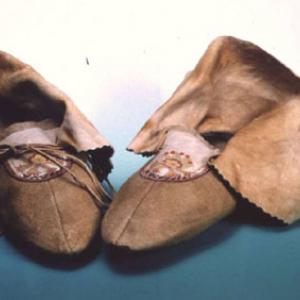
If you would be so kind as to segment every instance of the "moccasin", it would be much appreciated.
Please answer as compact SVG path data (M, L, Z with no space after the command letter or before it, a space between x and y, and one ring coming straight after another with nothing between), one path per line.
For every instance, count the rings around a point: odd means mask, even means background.
M64 93L48 82L32 68L7 53L0 52L0 207L0 218L5 232L9 232L32 243L41 249L60 254L70 254L77 253L85 249L98 231L101 218L101 209L106 202L108 197L99 180L106 178L111 168L110 158L113 151L110 145Z
M194 69L185 78L168 101L158 108L144 125L130 144L127 149L142 155L155 154L154 159L127 181L117 194L104 219L102 231L103 238L112 244L126 246L132 249L146 249L171 244L188 238L202 231L227 215L236 208L236 202L229 190L236 195L240 194L266 212L266 216L274 216L287 223L293 222L299 215L298 197L299 179L297 168L298 101L300 93L300 80L295 74L270 54L254 44L232 37L219 37L212 42ZM167 151L171 157L170 162L179 160L184 166L186 154L190 156L193 166L197 160L198 155L203 155L203 164L195 165L204 168L210 165L207 172L195 177L194 171L191 176L174 173L164 169L164 150L170 144L174 145L173 153ZM209 140L220 151L217 155L203 140L201 136ZM195 143L185 138L191 135L198 141L199 152ZM209 155L205 155L200 145L207 147ZM175 138L173 130L179 127L183 133L176 133ZM221 136L228 136L222 143L217 142ZM214 142L207 137L218 137ZM169 175L162 176L162 171Z
M157 155L138 172L131 177L122 187L114 199L103 221L102 228L102 237L109 243L120 246L125 246L135 250L143 250L177 243L182 240L190 238L204 230L230 213L235 207L236 201L223 184L208 167L207 163L210 158L218 155L220 151L202 138L197 132L176 128L169 130L164 145Z

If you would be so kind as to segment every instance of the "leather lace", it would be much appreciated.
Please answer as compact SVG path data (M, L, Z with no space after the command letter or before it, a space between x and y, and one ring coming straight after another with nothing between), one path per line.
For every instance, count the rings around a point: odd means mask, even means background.
M54 145L36 144L26 144L22 145L13 146L9 145L0 145L0 161L2 161L12 157L18 157L24 154L29 152L33 152L37 153L45 158L49 160L61 168L71 176L75 184L87 191L92 197L95 203L98 207L105 206L109 206L111 199L110 195L107 193L91 170L83 161L76 157L66 152L63 147L58 146ZM93 188L78 178L78 176L68 168L63 165L56 157L65 157L72 162L83 169L87 173L93 184Z

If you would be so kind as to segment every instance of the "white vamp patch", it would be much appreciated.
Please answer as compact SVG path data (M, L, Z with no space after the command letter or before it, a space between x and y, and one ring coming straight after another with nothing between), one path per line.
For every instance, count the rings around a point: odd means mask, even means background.
M217 156L220 152L218 149L208 143L205 139L195 132L178 129L173 129L168 132L164 145L160 151L145 167L141 169L140 173L142 177L158 181L184 181L193 179L205 174L208 170L207 162L212 157Z
M15 178L23 181L38 182L52 179L61 175L66 172L64 168L70 168L72 164L66 157L53 157L61 166L37 153L24 153L21 157L17 158L13 158L7 159L4 163L6 170Z

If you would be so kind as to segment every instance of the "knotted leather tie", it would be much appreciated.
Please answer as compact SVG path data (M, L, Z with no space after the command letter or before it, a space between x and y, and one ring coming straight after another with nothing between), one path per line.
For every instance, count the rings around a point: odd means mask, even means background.
M58 146L54 145L38 144L24 144L22 145L13 146L11 145L0 145L0 162L12 157L18 157L26 153L31 152L37 153L45 158L49 160L68 173L76 184L87 191L92 197L95 203L99 207L104 206L108 206L111 199L110 195L106 192L102 186L98 181L96 177L85 163L78 158L66 152L63 147ZM88 175L92 181L94 188L85 183L81 180L69 169L62 164L57 158L64 156L72 162L84 170ZM102 199L108 200L104 202Z

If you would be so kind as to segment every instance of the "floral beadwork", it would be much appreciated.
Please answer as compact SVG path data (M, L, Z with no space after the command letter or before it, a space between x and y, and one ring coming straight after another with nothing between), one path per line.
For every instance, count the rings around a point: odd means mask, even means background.
M140 174L144 177L155 180L162 181L185 181L194 178L195 172L195 166L193 161L190 155L183 152L179 152L174 150L170 150L164 152L158 157L154 159L141 170ZM201 172L201 174L197 173L197 175L200 175L207 171L206 166Z
M38 182L48 180L59 176L65 173L65 170L53 162L39 154L35 153L27 153L18 158L11 158L5 161L4 165L10 175L17 179L24 181L34 182ZM55 159L65 168L70 168L72 164L66 157L56 157Z

